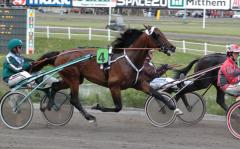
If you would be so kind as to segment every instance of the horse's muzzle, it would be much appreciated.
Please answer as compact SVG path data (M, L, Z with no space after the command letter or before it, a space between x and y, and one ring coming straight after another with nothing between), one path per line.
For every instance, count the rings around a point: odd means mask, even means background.
M176 48L175 46L171 46L169 50L173 53L175 52Z
M162 50L164 51L161 51L169 56L172 55L170 54L175 52L176 48L175 46L171 46L169 47L163 47Z

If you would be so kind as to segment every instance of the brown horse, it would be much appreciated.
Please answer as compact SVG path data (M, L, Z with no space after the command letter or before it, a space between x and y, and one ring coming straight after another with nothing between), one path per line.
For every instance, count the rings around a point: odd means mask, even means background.
M146 82L142 77L138 77L142 70L144 61L147 55L149 50L153 49L157 49L169 55L170 52L175 52L175 47L169 42L161 31L157 28L155 28L150 26L146 27L145 25L146 30L129 29L122 33L120 37L115 40L112 44L113 48L112 51L110 64L110 68L106 74L102 68L101 70L99 65L94 58L84 62L80 62L71 66L65 68L61 71L59 73L62 78L62 82L54 83L52 86L52 90L55 92L62 89L70 88L71 92L71 97L70 101L82 114L87 120L91 121L95 121L95 117L88 113L82 106L80 102L78 97L79 91L79 84L83 83L84 78L92 82L110 89L114 104L116 108L109 108L97 105L92 108L99 110L103 112L119 112L122 108L121 94L121 90L129 88L134 88L142 91L164 102L170 109L175 110L176 108L174 104L170 101L166 101L159 93L150 87L148 82ZM68 62L84 55L89 54L96 55L96 48L89 48L81 49L77 48L61 52L51 52L44 55L38 61L44 60L38 67L33 69L33 70L37 71L46 65L51 64L49 65L57 66Z

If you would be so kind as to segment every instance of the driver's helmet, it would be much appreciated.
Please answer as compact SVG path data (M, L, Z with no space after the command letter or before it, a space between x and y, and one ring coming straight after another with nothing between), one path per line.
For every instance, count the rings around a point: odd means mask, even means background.
M23 44L23 42L19 39L15 38L17 39L12 39L8 42L7 47L9 51L10 51L15 48L19 46L22 46Z
M240 46L236 44L231 44L227 49L227 56L230 56L230 53L236 53L234 52L240 53Z

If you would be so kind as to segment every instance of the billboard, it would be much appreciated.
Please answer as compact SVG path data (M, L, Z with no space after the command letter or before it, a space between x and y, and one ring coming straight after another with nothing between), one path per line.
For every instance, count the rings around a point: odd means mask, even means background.
M76 7L115 7L116 5L116 0L73 0L72 3L73 6Z
M66 7L71 7L72 5L72 0L27 0L26 3L26 5L31 6L39 6L37 7L41 6L42 7L47 6L51 6Z
M34 48L34 10L21 9L13 8L0 8L0 51L1 53L5 53L8 51L7 46L8 41L11 39L16 38L21 39L23 42L23 49L26 49L26 53L29 53L33 52ZM32 51L28 52L28 50Z
M152 7L159 8L167 8L167 4L168 0L117 0L117 4L116 7L133 7L142 8L140 7L145 8L154 8Z
M234 10L240 10L240 0L232 0L231 3L231 9Z
M22 40L24 44L23 43L23 48L26 49L26 20L27 14L26 9L18 9L4 8L0 8L0 30L0 51L1 53L5 53L8 51L7 46L7 44L9 40L14 38L18 38Z
M226 10L230 9L230 0L168 0L168 8L179 9L210 9L217 9Z

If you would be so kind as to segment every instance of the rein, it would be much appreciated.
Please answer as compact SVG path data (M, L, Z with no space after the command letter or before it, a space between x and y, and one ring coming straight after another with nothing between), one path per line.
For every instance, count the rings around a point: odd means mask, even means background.
M218 64L218 65L205 69L202 70L188 76L186 77L189 78L193 78L199 75L204 74L213 70L220 68L222 64ZM186 81L186 79L182 79L185 81Z
M219 64L210 68L204 69L188 76L187 76L183 79L177 79L173 81L167 83L160 87L163 87L170 84L173 84L168 87L172 87L176 85L185 81L187 81L193 78L195 78L194 81L197 80L199 80L200 76L201 77L206 73L214 70L220 68L222 64ZM205 77L204 79L206 79Z

